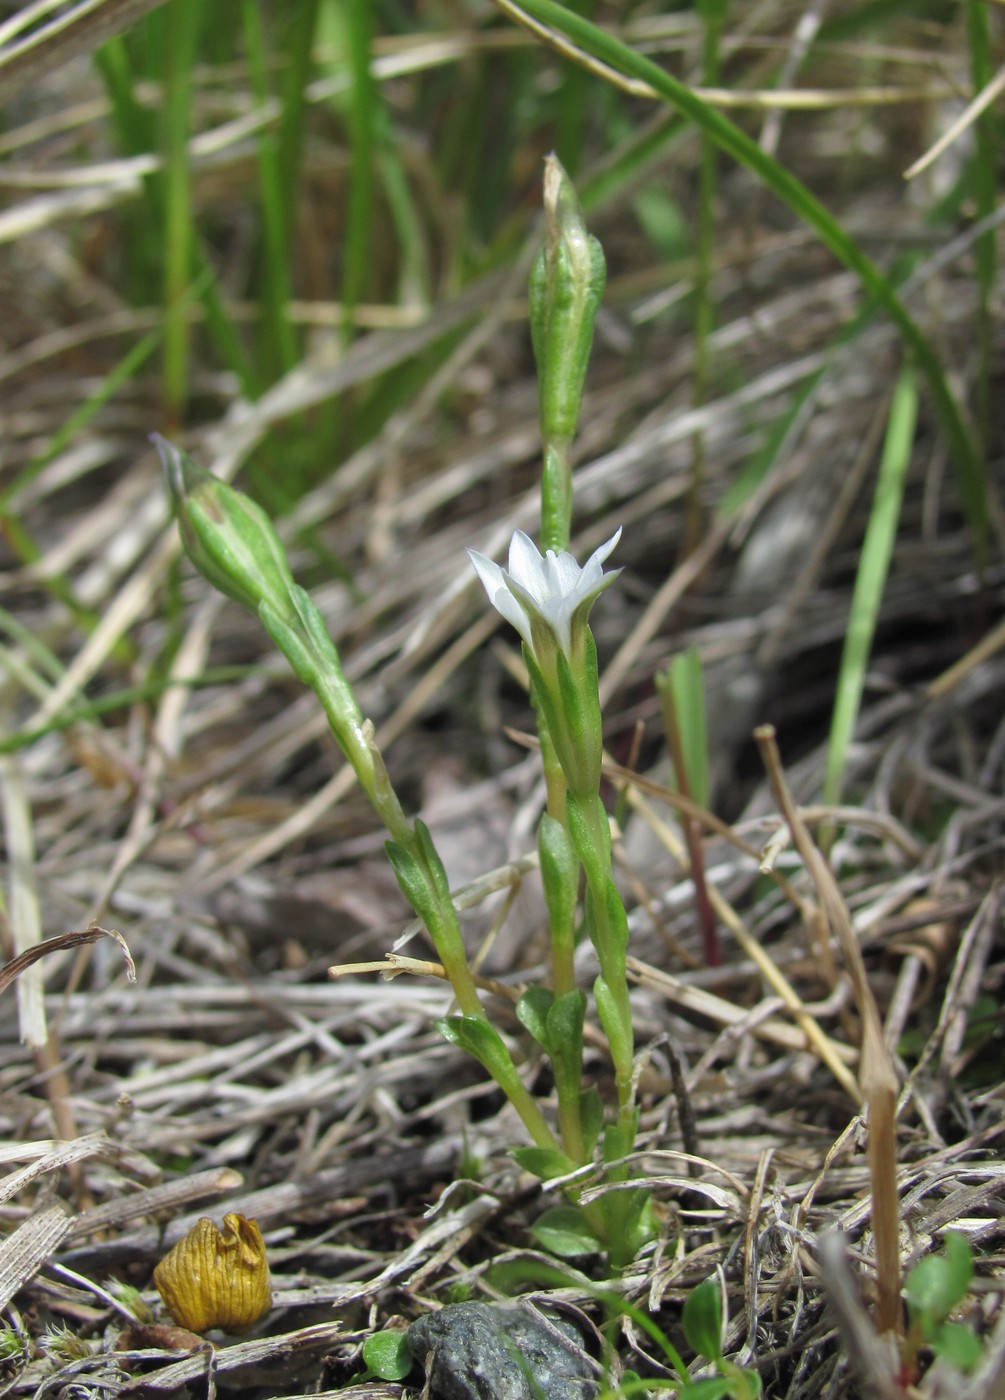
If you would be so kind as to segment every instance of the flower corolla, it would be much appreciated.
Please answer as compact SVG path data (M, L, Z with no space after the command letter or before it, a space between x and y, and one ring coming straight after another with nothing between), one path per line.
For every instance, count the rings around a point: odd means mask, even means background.
M602 565L620 540L621 528L596 550L581 568L570 552L548 550L542 556L527 533L517 530L512 537L506 570L479 551L469 549L468 553L491 603L501 615L515 627L531 651L535 650L535 624L545 626L553 635L560 649L567 657L573 654L574 628L583 625L596 598L619 575L620 569L604 573Z

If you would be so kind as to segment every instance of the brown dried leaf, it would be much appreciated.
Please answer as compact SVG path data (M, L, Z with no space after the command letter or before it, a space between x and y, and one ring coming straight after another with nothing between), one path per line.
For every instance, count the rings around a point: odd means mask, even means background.
M115 930L106 929L95 925L86 930L69 932L52 937L32 946L0 968L0 994L4 991L19 975L46 954L97 941L100 937L109 937L118 943L126 960L128 977L131 982L136 982L135 966L124 938Z

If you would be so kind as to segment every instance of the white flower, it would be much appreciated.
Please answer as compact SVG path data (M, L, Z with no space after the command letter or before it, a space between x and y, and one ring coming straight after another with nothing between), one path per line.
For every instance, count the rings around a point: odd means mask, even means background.
M602 565L620 540L620 527L614 536L596 550L582 568L568 551L557 553L550 549L542 556L528 535L519 530L514 533L510 546L507 571L477 550L467 550L491 603L518 631L533 652L533 623L538 620L548 627L567 656L572 653L572 630L574 622L584 623L596 598L619 575L620 569L604 574Z

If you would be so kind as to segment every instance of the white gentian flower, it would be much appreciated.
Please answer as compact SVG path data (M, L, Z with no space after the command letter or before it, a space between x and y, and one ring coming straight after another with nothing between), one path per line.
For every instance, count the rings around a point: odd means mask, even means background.
M570 552L549 550L542 556L528 535L521 530L515 531L510 545L507 571L477 550L467 550L491 603L501 615L515 627L529 648L534 651L534 624L544 624L553 635L563 653L568 657L573 653L573 625L583 625L596 598L619 575L620 569L604 574L602 565L618 543L622 532L620 527L613 537L597 548L582 569Z

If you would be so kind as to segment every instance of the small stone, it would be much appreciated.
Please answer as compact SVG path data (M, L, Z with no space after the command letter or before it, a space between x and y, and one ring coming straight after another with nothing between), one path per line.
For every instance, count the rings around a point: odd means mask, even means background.
M582 1337L574 1323L564 1318L547 1316L530 1305L469 1302L449 1305L414 1322L408 1330L407 1341L418 1366L425 1367L427 1355L431 1352L430 1389L433 1400L594 1400L599 1391L595 1365L584 1350Z

